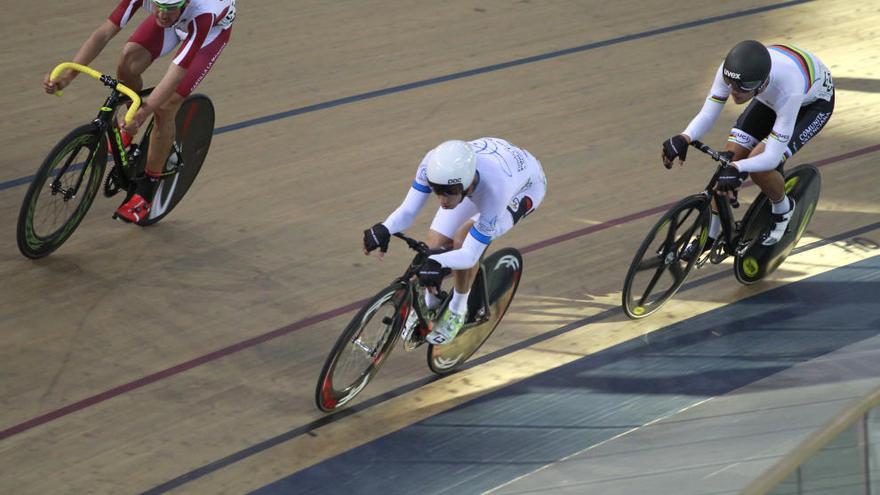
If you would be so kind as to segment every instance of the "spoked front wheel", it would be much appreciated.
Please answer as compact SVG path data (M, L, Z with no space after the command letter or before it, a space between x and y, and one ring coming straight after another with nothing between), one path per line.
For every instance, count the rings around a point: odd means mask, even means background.
M215 117L213 104L207 96L202 94L192 94L184 101L176 116L176 137L167 159L162 178L159 182L148 217L139 223L139 225L151 225L165 217L182 199L195 180L209 150L214 130ZM143 142L148 142L149 138L145 137Z
M353 318L335 344L322 369L316 389L316 406L324 412L330 412L349 402L363 390L385 361L399 336L410 307L409 302L408 287L402 283L396 283L386 288L371 299Z
M101 180L106 164L106 148L99 129L95 124L86 124L72 131L53 148L37 172L24 198L19 215L17 229L17 242L21 253L28 258L41 258L51 253L65 242L83 219L101 186Z
M450 343L443 345L429 345L427 356L428 365L432 372L439 375L449 374L457 369L481 347L495 330L506 312L516 292L522 274L523 264L521 253L513 248L506 248L493 253L484 260L482 268L485 274L484 279L480 273L471 289L468 305L469 315L479 321L465 326ZM489 314L484 316L475 313L485 309L482 303L483 297L487 298ZM481 285L485 279L485 290Z
M689 244L695 239L699 241L697 253L701 252L707 241L710 210L710 199L704 195L695 195L684 199L663 215L651 230L639 248L632 262L625 279L622 295L622 302L626 315L633 319L644 318L661 308L676 292L683 283L699 256L698 253L684 260L682 255Z

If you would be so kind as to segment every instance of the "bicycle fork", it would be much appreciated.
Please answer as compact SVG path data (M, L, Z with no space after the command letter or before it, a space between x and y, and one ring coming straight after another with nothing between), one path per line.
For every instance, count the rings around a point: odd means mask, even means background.
M696 267L700 268L708 262L715 264L720 264L728 255L742 256L749 246L741 246L737 245L739 236L739 223L735 219L733 211L733 206L727 197L712 190L710 197L714 202L721 225L721 235L716 239L705 255L700 258L696 263ZM712 209L712 203L711 201L708 208ZM738 201L734 207L739 206Z
M416 285L411 283L408 290L409 291L410 307L403 328L401 335L405 351L411 351L417 348L423 344L428 333L432 330L434 321L427 315L423 313L420 299L421 295ZM444 303L439 306L437 312L439 314L448 302L448 298L444 297Z

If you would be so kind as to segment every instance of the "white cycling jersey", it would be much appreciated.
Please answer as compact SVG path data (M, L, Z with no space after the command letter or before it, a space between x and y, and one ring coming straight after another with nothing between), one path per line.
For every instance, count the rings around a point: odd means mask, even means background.
M470 230L461 249L431 256L444 266L454 269L468 269L476 264L480 256L492 240L504 234L522 217L534 210L542 202L546 188L546 179L541 163L527 151L517 147L500 138L486 137L469 142L475 152L478 181L472 193L452 210L439 210L434 222L441 217L448 217L457 222L456 228L472 217L476 222ZM432 151L425 156L419 166L411 188L403 202L383 223L393 234L409 227L431 194L427 176L427 164ZM451 237L451 232L441 231L444 236Z
M800 108L821 99L830 101L833 94L833 83L830 71L817 57L806 51L792 45L768 45L771 61L771 69L767 86L755 99L772 109L777 115L771 134L767 137L765 150L758 155L736 162L737 167L744 172L756 172L772 170L784 159L786 150L794 129ZM701 110L683 132L693 140L701 138L713 125L730 94L731 89L724 81L722 71L723 63L718 69L711 89Z

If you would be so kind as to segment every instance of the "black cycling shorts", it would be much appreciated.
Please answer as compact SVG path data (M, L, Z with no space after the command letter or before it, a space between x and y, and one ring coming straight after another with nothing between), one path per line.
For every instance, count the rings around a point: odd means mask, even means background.
M786 158L781 161L777 169L781 173L786 159L794 154L799 150L823 128L833 113L835 97L833 91L830 101L819 99L801 108L798 114L793 133L788 144L788 152ZM735 128L747 134L759 142L763 141L771 132L776 119L775 111L754 98L737 120Z

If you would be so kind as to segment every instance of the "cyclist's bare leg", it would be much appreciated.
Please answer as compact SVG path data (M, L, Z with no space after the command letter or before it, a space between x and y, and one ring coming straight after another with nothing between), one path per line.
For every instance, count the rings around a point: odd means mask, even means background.
M177 113L185 98L176 92L167 100L154 111L154 126L150 138L150 145L145 169L154 175L158 175L162 173L167 157L167 150L169 150L175 137L176 129L176 117ZM154 152L154 150L160 150L160 152Z
M725 146L724 152L732 151L734 154L732 160L738 160L747 157L750 153L748 149L734 142L728 141ZM763 148L763 142L758 145Z
M152 56L146 48L139 44L131 42L127 42L124 47L119 61L117 67L117 78L127 86L136 91L140 91L143 87L142 73L152 64Z
M426 240L425 242L431 250L442 249L448 250L453 248L453 240L436 231L429 229Z
M152 57L149 51L145 48L137 43L127 42L124 47L121 56L117 65L117 79L124 84L136 92L140 91L143 87L142 73L152 64ZM118 112L117 117L118 124L121 128L124 124L124 118L125 112Z

